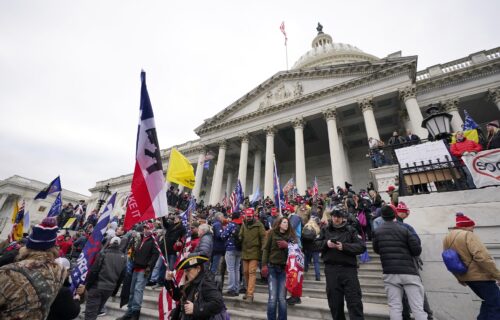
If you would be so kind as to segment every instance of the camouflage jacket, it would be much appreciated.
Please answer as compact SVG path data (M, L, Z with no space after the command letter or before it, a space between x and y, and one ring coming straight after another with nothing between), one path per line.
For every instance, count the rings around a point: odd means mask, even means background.
M42 320L46 319L52 303L63 284L67 274L65 270L58 264L54 261L55 255L49 251L36 251L23 248L27 250L20 252L21 261L6 265L0 268L0 319L7 320Z

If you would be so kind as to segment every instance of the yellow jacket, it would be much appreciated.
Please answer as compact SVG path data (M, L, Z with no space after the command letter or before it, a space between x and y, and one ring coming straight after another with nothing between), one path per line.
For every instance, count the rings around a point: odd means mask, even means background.
M473 281L481 281L500 280L500 271L497 267L494 261L488 252L486 248L477 235L469 231L461 229L454 229L447 235L443 241L443 249L445 250L450 248L456 250L465 265L468 266L468 272L462 275L454 274L460 282Z

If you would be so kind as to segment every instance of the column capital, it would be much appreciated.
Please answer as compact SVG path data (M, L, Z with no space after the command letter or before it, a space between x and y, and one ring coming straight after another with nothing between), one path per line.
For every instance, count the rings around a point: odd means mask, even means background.
M451 98L453 99L449 99L441 103L443 110L446 110L444 111L449 112L458 111L458 107L459 99L457 98Z
M360 100L358 102L359 107L363 114L365 111L372 110L373 110L374 105L373 102L372 97L368 97Z
M227 149L227 141L226 139L222 139L217 142L217 143L220 149Z
M197 147L195 148L197 149L195 149L197 153L201 154L201 153L205 154L207 150L207 149L206 145L201 144Z
M323 115L326 121L333 119L331 120L336 120L337 114L336 108L329 108L323 111Z
M243 132L245 133L242 133L238 136L242 143L249 143L249 133L247 132Z
M409 99L412 98L416 98L416 85L412 85L399 89L399 96L402 101L405 102Z
M297 128L303 129L305 125L305 121L304 121L303 117L297 117L291 121L295 130Z
M498 88L492 88L488 89L488 100L489 100L497 104L500 103L500 87L496 87Z
M265 131L267 136L274 136L277 130L276 129L274 125L272 125L265 127L263 130Z

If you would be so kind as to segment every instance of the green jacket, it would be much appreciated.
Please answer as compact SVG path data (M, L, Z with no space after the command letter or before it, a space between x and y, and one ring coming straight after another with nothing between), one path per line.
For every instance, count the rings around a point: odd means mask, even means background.
M288 249L280 249L277 244L277 240L284 240L288 242L291 239L286 238L278 231L270 230L267 236L262 256L262 265L272 264L277 265L285 266L287 261L288 253Z
M265 241L265 228L263 224L258 220L254 220L254 222L250 225L245 221L240 229L239 237L242 241L242 256L241 256L243 260L260 260L262 251Z

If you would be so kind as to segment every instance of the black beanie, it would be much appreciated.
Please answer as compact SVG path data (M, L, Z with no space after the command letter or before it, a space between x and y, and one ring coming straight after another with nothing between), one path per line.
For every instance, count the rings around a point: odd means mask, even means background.
M386 205L381 208L381 215L384 220L389 221L394 219L396 214L396 212L393 208L393 207L389 205Z

